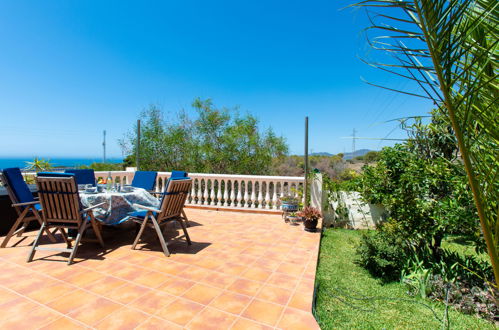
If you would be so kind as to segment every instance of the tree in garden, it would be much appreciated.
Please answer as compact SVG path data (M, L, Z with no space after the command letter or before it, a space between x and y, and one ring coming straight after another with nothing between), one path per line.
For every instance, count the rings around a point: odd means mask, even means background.
M370 64L386 71L411 80L418 84L422 93L401 92L432 100L437 108L441 106L446 120L452 128L472 193L480 221L480 225L494 272L496 284L499 284L499 112L497 76L498 72L498 14L499 2L495 0L368 0L359 2L357 6L384 11L378 15L372 15L373 24L368 30L378 34L369 38L373 48L382 52L394 61Z
M192 105L196 113L196 117L192 118L184 111L178 113L176 117L165 120L162 112L157 106L152 106L141 114L140 166L142 170L168 171L178 169L190 172L211 173L249 174L270 174L273 161L284 158L287 153L288 147L283 138L276 135L270 128L263 132L259 129L257 118L249 114L240 115L237 109L216 108L210 100L196 99ZM133 164L134 160L137 141L135 131L131 131L119 142L128 154L125 163Z

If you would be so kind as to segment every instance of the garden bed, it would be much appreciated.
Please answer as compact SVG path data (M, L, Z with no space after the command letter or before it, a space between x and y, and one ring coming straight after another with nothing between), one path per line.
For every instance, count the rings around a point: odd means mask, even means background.
M399 282L383 283L379 280L374 278L363 268L355 263L357 256L355 250L360 239L361 231L338 229L326 229L323 235L316 281L318 288L315 315L322 329L341 328L442 328L445 311L445 305L441 303L414 297L407 295L407 287ZM484 320L471 315L466 315L457 311L450 307L447 315L451 329L487 328L494 329L494 325Z

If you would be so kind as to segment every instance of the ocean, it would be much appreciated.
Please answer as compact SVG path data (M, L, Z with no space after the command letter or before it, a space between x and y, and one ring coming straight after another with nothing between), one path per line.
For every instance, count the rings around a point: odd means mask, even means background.
M102 158L42 158L48 160L53 167L76 167L82 165L89 165L95 162L102 162ZM26 167L28 162L33 161L33 158L14 158L0 157L0 169L12 167L18 167L22 169ZM120 158L110 158L105 161L112 163L120 163L124 160Z

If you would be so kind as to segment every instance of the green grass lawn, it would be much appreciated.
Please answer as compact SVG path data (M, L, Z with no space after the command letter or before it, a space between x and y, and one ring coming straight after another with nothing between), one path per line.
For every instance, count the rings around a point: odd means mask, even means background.
M321 249L316 281L318 285L316 311L316 317L322 329L343 329L352 328L375 329L442 329L442 322L435 317L442 319L444 315L445 307L442 303L433 302L408 296L406 287L398 282L385 284L374 278L364 269L355 263L356 257L355 249L359 241L361 232L357 231L340 229L328 229L324 232L321 244ZM495 329L492 324L474 316L462 314L450 307L449 311L450 329ZM364 299L367 297L377 297L383 299Z

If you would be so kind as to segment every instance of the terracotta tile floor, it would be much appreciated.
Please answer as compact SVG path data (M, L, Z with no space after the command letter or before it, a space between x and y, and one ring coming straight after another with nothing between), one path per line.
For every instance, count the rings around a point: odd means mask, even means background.
M152 231L148 232L136 251L130 248L134 233L133 228L105 229L106 249L102 249L94 243L83 243L72 266L66 266L67 254L38 251L33 262L25 263L29 247L36 232L27 233L26 237L12 238L8 248L0 249L0 291L1 329L61 329L84 328L109 329L156 329L160 328L217 329L317 329L318 325L312 315L311 309L320 234L304 232L302 226L291 226L284 223L279 215L227 212L187 209L187 214L191 221L189 232L194 245L188 246L182 238L174 238L180 228L169 227L169 248L172 255L168 258L162 254L159 244Z

